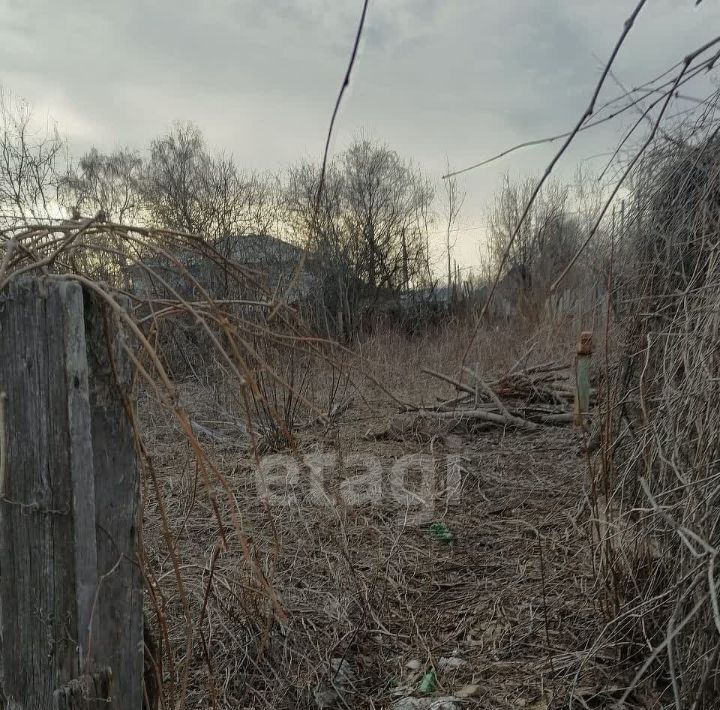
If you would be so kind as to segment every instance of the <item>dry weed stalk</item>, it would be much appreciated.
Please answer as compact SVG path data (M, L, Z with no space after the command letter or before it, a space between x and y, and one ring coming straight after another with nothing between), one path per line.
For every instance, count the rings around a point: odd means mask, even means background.
M641 690L665 707L707 709L715 707L720 685L720 611L716 560L720 547L717 507L720 482L720 254L720 154L714 121L702 119L694 137L679 135L655 142L633 174L633 193L627 228L620 247L631 268L620 274L619 303L626 334L623 357L611 373L603 403L606 419L602 450L594 465L595 511L605 594L605 611L610 621L602 641L619 649L626 680L622 701Z

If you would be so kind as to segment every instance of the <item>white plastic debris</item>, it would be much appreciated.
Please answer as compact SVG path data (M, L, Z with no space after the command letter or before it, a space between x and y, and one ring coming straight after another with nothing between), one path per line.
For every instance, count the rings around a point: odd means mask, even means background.
M455 670L460 668L466 665L466 661L461 658L453 656L449 657L441 657L438 662L438 667L443 670Z

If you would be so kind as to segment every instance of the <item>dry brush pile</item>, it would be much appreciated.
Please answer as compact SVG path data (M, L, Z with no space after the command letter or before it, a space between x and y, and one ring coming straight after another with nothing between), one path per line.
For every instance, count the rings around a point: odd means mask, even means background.
M497 379L489 380L482 376L478 367L473 368L461 367L461 376L455 377L428 369L423 370L426 374L453 385L458 393L455 397L443 401L434 407L422 409L421 415L428 417L460 421L473 420L490 425L531 430L543 425L558 425L571 423L574 419L572 404L575 397L575 376L572 366L552 361L520 369L518 362Z

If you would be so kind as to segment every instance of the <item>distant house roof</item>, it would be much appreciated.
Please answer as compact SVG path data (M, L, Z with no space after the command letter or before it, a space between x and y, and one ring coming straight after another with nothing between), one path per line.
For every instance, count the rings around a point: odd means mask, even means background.
M217 251L225 257L247 266L260 265L266 265L274 263L285 263L299 260L303 252L300 247L270 235L248 234L250 235L233 235L220 238L215 244Z
M220 254L238 264L261 274L266 278L268 287L277 292L285 292L285 296L291 303L304 299L310 294L314 280L309 270L305 268L296 276L295 271L303 256L304 249L271 235L250 234L223 237L215 243L215 247Z
M306 269L293 280L295 269L303 254L303 249L272 236L252 234L222 237L212 245L225 258L258 274L271 291L287 291L286 296L289 302L301 300L309 294L312 286L312 277ZM145 267L135 265L126 269L136 293L150 294L166 290L164 283L169 285L183 295L189 295L192 285L170 260L162 256L155 256L145 262ZM187 273L212 295L225 280L220 277L223 272L222 266L194 251L189 250L174 256L182 262Z

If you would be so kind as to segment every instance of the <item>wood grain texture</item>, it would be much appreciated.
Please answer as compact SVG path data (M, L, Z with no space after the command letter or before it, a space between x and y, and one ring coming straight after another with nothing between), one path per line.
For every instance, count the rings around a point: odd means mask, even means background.
M12 281L0 294L0 393L4 409L2 438L4 467L0 493L0 708L10 710L50 709L67 700L60 689L74 687L71 708L96 707L88 697L84 706L72 680L93 676L97 668L109 668L113 676L111 705L105 700L101 706L133 710L142 708L142 589L135 547L138 476L131 433L115 372L128 372L120 365L113 366L105 345L118 337L108 333L100 342L98 328L107 327L100 306L75 283L55 280L21 279ZM116 357L123 351L115 345Z
M139 507L139 470L136 462L133 432L124 406L131 406L128 400L132 371L123 347L123 331L110 313L98 304L92 294L86 294L85 320L92 420L93 463L95 474L95 507L97 538L97 566L100 583L98 607L94 621L94 658L99 663L113 669L113 697L118 709L141 708L143 703L142 680L144 671L142 597L142 580L136 547Z

